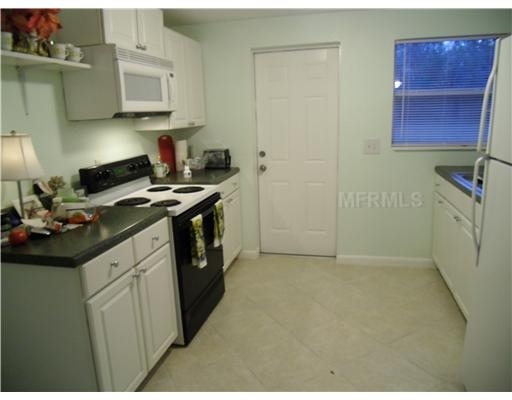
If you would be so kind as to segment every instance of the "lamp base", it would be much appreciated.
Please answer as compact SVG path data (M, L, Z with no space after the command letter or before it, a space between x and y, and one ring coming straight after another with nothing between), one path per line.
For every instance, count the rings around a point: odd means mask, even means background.
M23 200L22 192L21 187L21 181L18 180L17 182L18 194L20 205L20 213L21 218L25 218L25 214Z

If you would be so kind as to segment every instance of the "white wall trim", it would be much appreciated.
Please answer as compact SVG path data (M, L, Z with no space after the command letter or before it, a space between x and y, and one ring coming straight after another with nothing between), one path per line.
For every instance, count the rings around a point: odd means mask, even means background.
M242 250L239 255L238 257L242 259L258 259L260 255L260 249L258 246L258 248L251 250Z
M276 52L290 51L319 49L332 48L341 48L341 42L320 42L322 43L298 44L294 45L272 46L252 48L251 50L253 54Z
M375 267L402 267L425 268L434 268L434 264L432 258L408 257L400 257L378 256L356 255L342 255L338 254L336 258L337 264L348 265L353 265Z

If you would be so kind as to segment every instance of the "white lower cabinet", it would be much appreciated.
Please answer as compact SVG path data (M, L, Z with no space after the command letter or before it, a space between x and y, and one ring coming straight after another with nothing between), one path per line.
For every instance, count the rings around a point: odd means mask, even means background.
M434 196L433 244L432 254L433 259L466 319L468 318L470 313L468 308L472 275L476 265L476 255L473 243L470 221L456 208L445 198L436 192Z
M134 271L130 271L92 298L86 303L91 332L91 336L95 358L100 391L134 391L146 375L147 371L139 296Z
M141 310L144 339L146 350L146 359L149 370L156 364L159 359L178 336L177 323L177 318L175 310L175 298L172 275L170 252L168 244L139 264L137 268L140 272L137 283Z
M219 192L223 201L224 211L224 222L225 230L223 240L223 245L224 273L228 269L231 264L240 253L242 245L241 221L240 184L240 180L239 173L236 174L219 184L218 189Z
M166 244L86 302L87 311L91 330L91 337L96 363L100 391L134 391L158 360L177 337L177 326L169 244Z
M241 210L239 190L236 190L223 200L224 207L225 233L223 244L224 270L226 270L238 255L241 250Z

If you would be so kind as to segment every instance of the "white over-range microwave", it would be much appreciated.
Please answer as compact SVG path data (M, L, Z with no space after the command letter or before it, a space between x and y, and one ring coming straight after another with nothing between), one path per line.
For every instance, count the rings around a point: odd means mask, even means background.
M139 53L108 44L83 47L84 55L83 62L90 64L91 69L66 71L63 74L63 79L67 119L74 120L106 119L126 117L131 118L160 115L167 115L176 109L176 87L172 61Z

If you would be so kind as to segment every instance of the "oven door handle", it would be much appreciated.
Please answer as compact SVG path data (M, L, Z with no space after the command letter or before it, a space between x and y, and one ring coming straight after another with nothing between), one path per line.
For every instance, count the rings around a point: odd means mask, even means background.
M214 212L215 208L215 205L211 207L205 212L201 213L204 220L204 218L205 218Z

